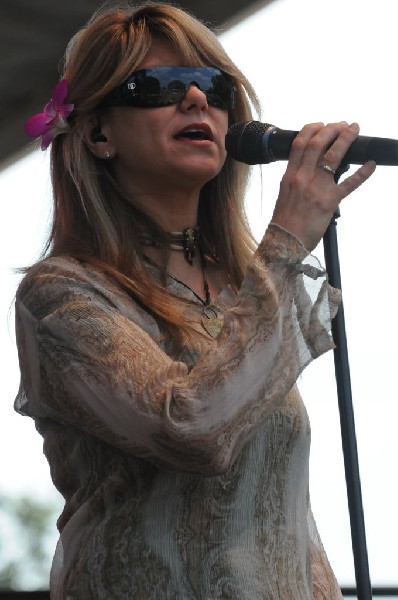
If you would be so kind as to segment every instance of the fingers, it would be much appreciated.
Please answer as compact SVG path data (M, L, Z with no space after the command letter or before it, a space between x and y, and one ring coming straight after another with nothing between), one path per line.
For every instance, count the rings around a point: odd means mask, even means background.
M356 123L349 125L345 122L338 124L343 126L342 128L338 127L339 133L330 147L326 151L323 156L322 162L330 166L335 172L339 167L342 160L346 154L349 148L358 136L359 132L359 125Z
M306 151L309 143L316 135L321 129L325 127L323 123L315 123L304 126L293 141L288 165L288 169L293 170L297 170L301 165Z
M292 145L292 150L286 174L291 175L300 173L299 179L309 181L318 182L319 188L323 187L323 193L334 188L334 176L348 150L359 135L359 126L356 122L349 125L346 121L324 125L320 123L316 123L305 126L296 137ZM333 195L340 201L357 188L374 172L376 165L371 160L367 166L360 167L354 174L338 185L339 191L334 190ZM327 188L321 185L323 180Z
M349 125L345 122L326 124L316 123L305 126L296 137L293 143L287 168L281 183L280 191L274 211L273 220L298 237L309 251L315 247L322 237L340 201L355 190L371 176L376 166L374 162L370 161L361 167L353 174L339 184L335 183L334 176L349 148L358 136L359 126L355 123Z
M305 126L298 134L293 142L288 168L293 171L301 168L304 175L309 176L321 163L329 165L335 172L340 164L348 149L358 136L359 130L359 126L355 123L351 125L344 121L337 123L331 123L327 125L320 123L316 123Z
M346 197L355 190L361 185L372 175L376 168L376 162L372 161L369 161L362 166L352 175L348 177L337 186L339 193L340 201Z

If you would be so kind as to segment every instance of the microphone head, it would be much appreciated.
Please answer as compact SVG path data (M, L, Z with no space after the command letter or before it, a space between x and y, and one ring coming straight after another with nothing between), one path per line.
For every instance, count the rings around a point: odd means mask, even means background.
M226 150L235 160L253 165L264 163L263 148L262 142L264 135L268 128L273 126L268 124L255 121L235 123L229 129L226 136L225 143Z

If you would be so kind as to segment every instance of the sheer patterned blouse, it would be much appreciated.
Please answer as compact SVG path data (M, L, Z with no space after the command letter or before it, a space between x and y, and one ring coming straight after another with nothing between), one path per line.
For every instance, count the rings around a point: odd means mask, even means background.
M239 293L226 288L216 301L224 322L216 339L206 334L177 353L169 349L173 345L161 335L157 321L116 284L97 269L66 257L50 258L35 266L21 283L16 299L16 324L22 383L15 405L17 411L33 418L42 437L53 481L65 499L65 507L58 521L60 536L51 571L51 598L59 600L214 600L224 598L240 600L333 600L342 598L316 530L309 503L308 476L310 429L307 414L294 382L311 360L333 347L329 329L339 301L339 292L329 287L323 269L291 233L271 224L249 265ZM186 315L201 328L202 305L189 289L170 277L168 284L172 292L190 300Z

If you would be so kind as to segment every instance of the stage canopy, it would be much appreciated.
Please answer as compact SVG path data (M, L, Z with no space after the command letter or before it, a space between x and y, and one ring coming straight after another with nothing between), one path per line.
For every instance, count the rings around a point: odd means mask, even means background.
M69 2L64 0L1 0L0 16L0 169L13 162L29 150L28 141L23 131L23 125L27 118L40 111L48 99L55 84L59 80L58 65L68 40L87 20L92 13L104 3L97 0L82 0ZM218 30L223 31L273 0L252 1L244 0L183 0L178 4Z

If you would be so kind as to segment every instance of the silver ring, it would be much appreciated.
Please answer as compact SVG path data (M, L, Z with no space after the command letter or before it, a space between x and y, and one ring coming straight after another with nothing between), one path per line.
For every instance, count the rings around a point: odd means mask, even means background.
M320 168L329 173L335 176L336 174L335 170L334 170L328 165L324 163L323 163L319 165Z

